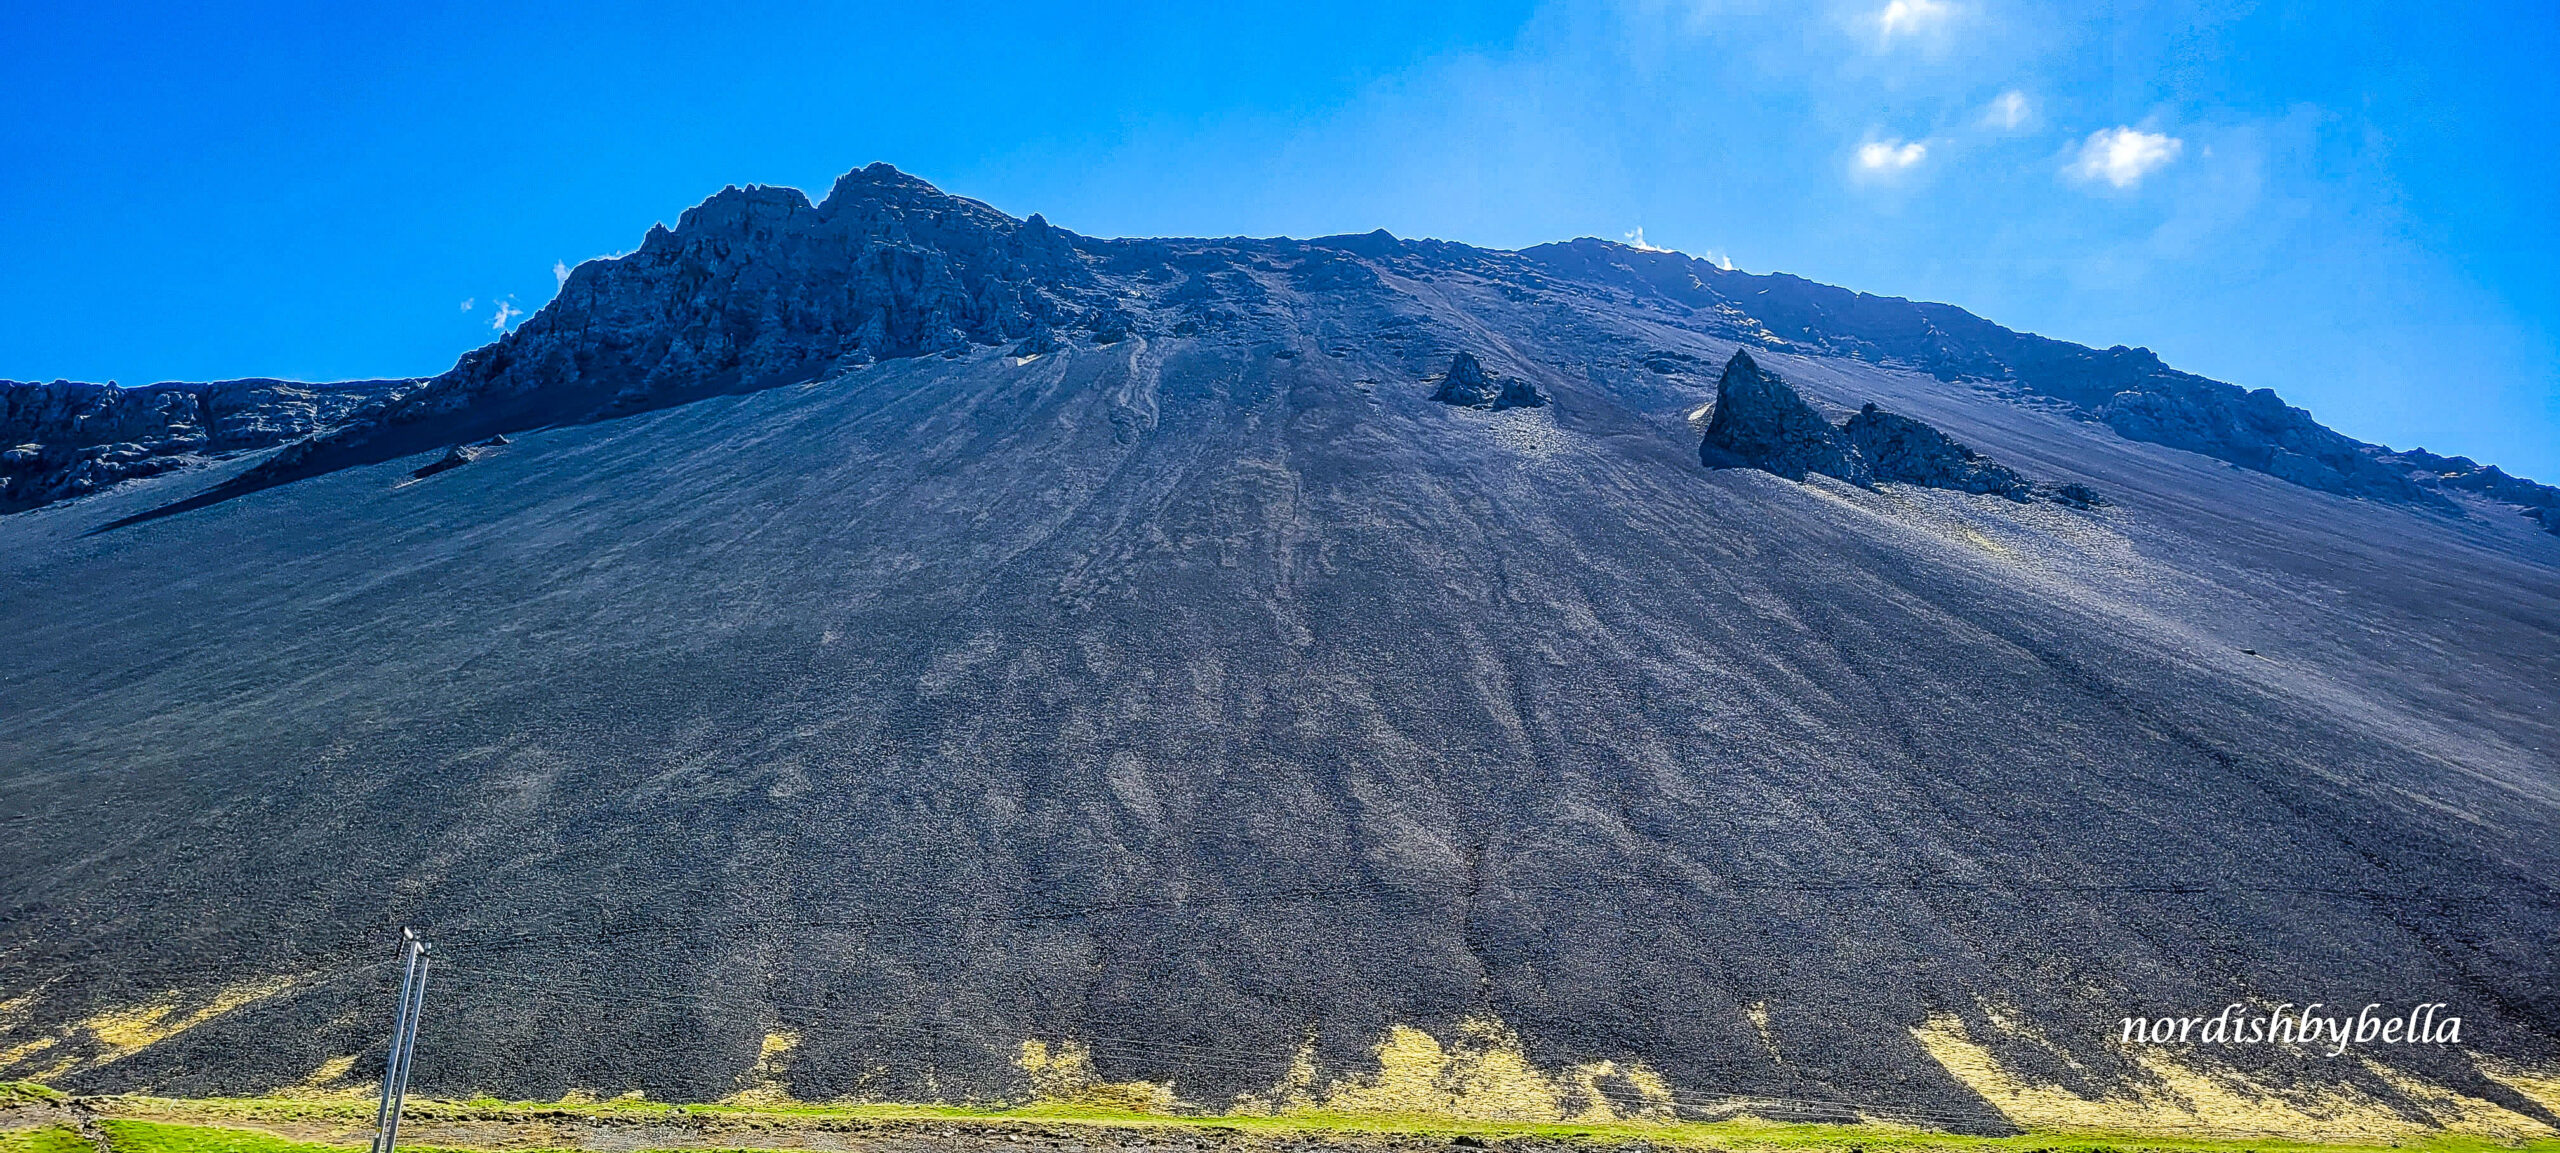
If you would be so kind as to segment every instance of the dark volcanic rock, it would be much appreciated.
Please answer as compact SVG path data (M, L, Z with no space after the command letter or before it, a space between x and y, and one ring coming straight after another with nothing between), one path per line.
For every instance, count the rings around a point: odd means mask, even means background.
M363 381L314 386L265 378L202 384L159 384L137 389L61 381L45 384L0 381L0 443L16 446L0 456L0 512L13 512L106 489L121 481L168 472L213 455L269 447L331 426L364 407L416 385L417 381Z
M1474 407L1491 405L1499 394L1499 389L1483 370L1477 358L1463 351L1455 354L1432 399L1441 403Z
M476 453L467 446L452 446L440 459L415 469L411 474L413 478L421 479L472 463L476 458Z
M1982 494L1998 494L2018 500L2027 500L2033 486L2014 471L1983 456L1925 422L1883 411L1870 402L1846 422L1843 432L1850 445L1868 462L1875 479Z
M1789 385L1757 364L1746 351L1737 349L1723 370L1710 423L1701 446L1701 459L1711 466L1748 466L1800 481L1810 473L1820 473L1862 486L1873 482L1870 468L1841 430L1831 425Z
M2083 484L2072 482L2047 487L2039 486L2037 492L2058 503L2071 507L2085 509L2106 506L2110 503L2094 490Z
M1497 378L1487 372L1472 354L1462 351L1454 355L1432 399L1445 404L1498 410L1514 408L1543 406L1547 399L1528 381L1517 378Z

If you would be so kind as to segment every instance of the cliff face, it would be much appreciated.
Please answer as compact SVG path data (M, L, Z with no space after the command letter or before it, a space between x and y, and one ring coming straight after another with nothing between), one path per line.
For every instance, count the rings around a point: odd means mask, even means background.
M2122 432L2059 391L2085 371L2094 405L2174 385L2136 356L2005 337L1921 306L1817 292L1592 241L1518 254L1394 238L1116 240L1078 237L867 169L817 205L772 189L726 192L625 258L589 264L520 332L261 465L247 454L0 520L0 1073L81 1088L251 1093L377 1069L396 927L422 925L442 956L420 1037L419 1093L710 1100L779 1086L800 1099L1018 1100L1081 1071L1135 1100L1393 1109L1503 1062L1515 1117L1649 1111L1917 1118L1997 1130L2020 1100L2106 1112L2187 1085L2307 1087L2263 1107L2292 1130L2535 1106L2516 1089L2560 1060L2559 544L2515 512L2543 490L2451 457L2374 458L2446 502L2341 494ZM2308 1000L2458 1004L2466 1045L2321 1056L2122 1049L2119 1019ZM1774 417L1775 438L1870 463L1872 487L1706 464L1701 437ZM81 438L138 428L121 398ZM2056 499L2006 500L1993 463ZM1545 403L1494 410L1513 382Z

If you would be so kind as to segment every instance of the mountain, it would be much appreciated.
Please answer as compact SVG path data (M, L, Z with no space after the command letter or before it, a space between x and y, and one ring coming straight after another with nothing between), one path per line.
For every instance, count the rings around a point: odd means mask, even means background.
M432 1094L991 1100L1089 1092L1208 1110L1311 1104L1555 1117L1659 1113L1894 1118L1987 1131L2059 1123L2528 1132L2559 1126L2560 558L2552 490L2467 461L2353 442L2273 397L2171 370L2142 349L2093 350L2008 331L1966 314L1585 239L1510 253L1400 238L1101 240L1006 215L875 164L814 203L791 189L724 190L622 257L583 264L534 318L430 382L387 388L272 453L208 460L0 518L0 820L0 1074L85 1088L237 1093L362 1081L379 1070L396 929L417 924L439 947L415 1077ZM2463 1044L2374 1046L2345 1061L2290 1047L2126 1047L2123 1018L2213 1013L2230 1004L2454 1005Z

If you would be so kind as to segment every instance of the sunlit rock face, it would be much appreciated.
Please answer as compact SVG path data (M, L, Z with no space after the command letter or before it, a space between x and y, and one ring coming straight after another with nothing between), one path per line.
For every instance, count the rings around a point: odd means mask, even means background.
M2527 516L2543 489L2456 459L2352 450L2425 495L2340 490L2368 471L2239 393L2128 351L2062 346L1962 314L1588 240L1513 253L1399 238L1095 240L866 168L816 203L784 190L727 191L619 259L589 263L523 328L418 389L360 405L303 442L129 480L0 521L0 813L2 1078L42 1074L68 1088L242 1093L376 1074L396 927L421 925L440 947L413 1088L437 1096L998 1100L1055 1092L1152 1107L1438 1109L1530 1120L1776 1109L2000 1128L2015 1108L2115 1125L2131 1105L2206 1085L2311 1085L2319 1116L2405 1115L2443 1092L2512 1109L2560 1045L2560 810L2550 798L2560 740L2560 541ZM2121 1018L2214 1011L2236 999L2461 1003L2467 1045L2303 1059L2237 1052L2124 1053ZM1435 400L1461 353L1547 402L1503 409ZM2105 416L2126 392L2200 413L2196 444ZM1725 443L1803 467L1801 483L1701 458L1715 422ZM2252 436L2342 471L2246 463ZM1994 466L2051 493L2098 499L2008 500Z

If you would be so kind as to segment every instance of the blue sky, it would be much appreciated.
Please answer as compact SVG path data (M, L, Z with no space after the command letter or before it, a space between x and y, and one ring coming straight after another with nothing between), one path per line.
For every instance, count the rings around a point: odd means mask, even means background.
M974 4L708 7L485 2L462 4L9 5L0 18L0 377L141 381L267 375L320 379L435 373L555 290L554 265L618 251L725 183L825 186L838 172L883 159L953 190L1091 234L1324 234L1377 228L1508 248L1581 235L1627 238L1879 293L1949 301L2008 325L2092 344L2145 344L2177 366L2281 393L2352 436L2475 456L2554 481L2560 474L2560 7L2543 3L2442 8L2371 3L2014 3L2003 0L1625 0L1615 3Z

